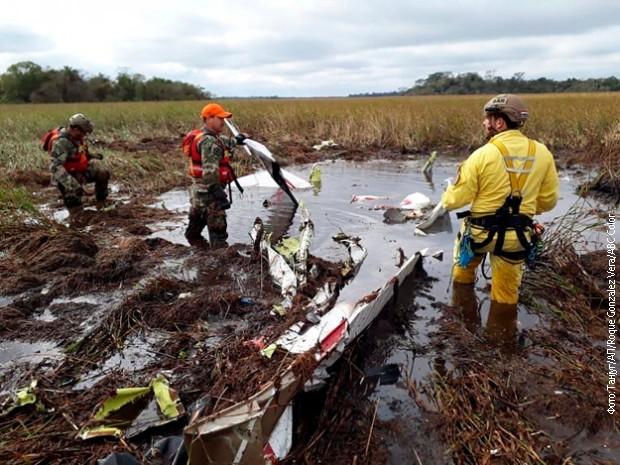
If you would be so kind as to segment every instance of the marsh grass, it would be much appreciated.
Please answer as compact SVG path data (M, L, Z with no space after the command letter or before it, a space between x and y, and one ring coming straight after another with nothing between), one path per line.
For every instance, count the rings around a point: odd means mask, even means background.
M293 141L308 147L322 140L333 139L341 148L365 150L383 149L412 152L467 153L484 142L481 129L482 107L489 96L416 96L418 97L221 100L222 104L234 114L235 121L240 129L276 148L275 156L285 162L289 154L283 141ZM21 105L0 105L0 178L10 183L11 173L17 170L47 169L48 158L39 148L39 139L46 130L64 124L68 116L76 112L84 112L94 121L95 131L90 138L103 141L105 161L116 179L127 185L128 190L161 189L177 179L182 183L185 169L180 147L176 158L171 151L163 153L155 148L138 153L128 153L120 149L105 149L105 145L117 141L137 143L146 138L167 138L176 142L190 129L200 125L199 112L205 101L183 102L137 102ZM544 94L524 96L532 116L525 129L526 135L540 140L555 150L582 152L593 161L620 145L620 94L606 93Z

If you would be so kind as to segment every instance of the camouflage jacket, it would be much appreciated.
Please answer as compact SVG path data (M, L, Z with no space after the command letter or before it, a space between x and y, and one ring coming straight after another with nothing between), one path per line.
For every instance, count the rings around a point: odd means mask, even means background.
M50 170L53 176L56 177L68 174L63 166L69 158L73 157L79 151L84 151L84 153L88 154L88 149L85 141L77 145L68 138L67 129L62 129L61 134L63 135L54 141L50 154L51 155Z
M206 133L198 145L198 149L201 155L203 173L201 183L209 187L213 185L220 186L219 175L219 164L224 156L229 156L236 146L236 139L225 136L217 136L211 133L205 128Z

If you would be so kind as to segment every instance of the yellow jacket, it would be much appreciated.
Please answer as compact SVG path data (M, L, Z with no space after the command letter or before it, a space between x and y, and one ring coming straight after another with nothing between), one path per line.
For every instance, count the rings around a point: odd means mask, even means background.
M511 192L510 180L500 150L490 142L499 139L506 147L510 155L526 157L528 149L528 139L519 130L507 130L496 135L489 142L472 153L460 167L454 184L448 188L441 198L442 206L448 210L454 210L470 204L473 217L492 214L503 205L506 198ZM530 216L551 210L556 205L559 194L559 182L553 156L543 143L535 142L536 146L535 159L523 189L520 213ZM515 168L523 167L523 163L514 162Z
M446 190L441 199L442 206L448 210L458 209L471 203L472 217L492 214L503 205L511 190L510 180L502 154L492 141L497 140L504 144L509 154L514 157L526 157L528 153L528 139L519 130L509 130L496 135L486 144L474 152L459 168L455 183ZM521 192L522 200L519 213L532 217L536 214L551 210L556 204L559 194L559 182L553 156L543 143L535 142L535 159ZM515 232L509 230L506 234L503 250L512 252L523 250ZM471 226L471 233L474 241L480 243L488 236L488 232L479 226ZM497 236L492 242L476 252L493 252ZM515 160L512 168L523 168L526 162ZM529 240L530 233L526 231L526 236Z

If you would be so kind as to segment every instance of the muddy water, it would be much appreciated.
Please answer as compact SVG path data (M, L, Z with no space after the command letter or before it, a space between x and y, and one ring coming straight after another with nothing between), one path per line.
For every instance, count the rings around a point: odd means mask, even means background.
M428 257L424 261L425 272L433 279L421 291L421 281L411 278L401 289L398 301L389 312L404 316L404 321L394 322L386 315L370 329L368 337L373 339L372 350L364 356L365 364L361 369L369 369L392 363L401 365L402 379L394 385L376 387L370 397L373 402L378 402L378 419L397 423L396 434L389 439L390 463L410 463L416 453L423 463L450 463L443 453L445 448L425 424L424 416L409 394L406 379L421 381L443 360L443 354L431 351L428 336L436 329L435 320L438 316L437 303L449 303L452 246L458 225L454 214L444 218L424 237L414 235L414 222L387 225L384 221L384 210L374 208L385 205L396 206L407 194L420 191L436 203L443 190L442 181L455 174L456 162L444 161L436 164L431 181L420 173L420 164L415 162L400 163L378 162L363 163L339 162L321 164L322 181L320 190L296 192L296 196L308 209L315 224L316 235L311 250L316 255L328 258L343 257L342 249L330 239L338 231L361 237L369 254L357 278L343 290L340 300L353 300L383 285L396 270L401 247L407 257L427 247L431 253L443 249L443 261ZM297 235L299 220L287 198L268 189L249 188L242 197L235 192L233 205L228 215L230 242L245 242L255 217L259 215L275 235ZM182 231L188 206L186 192L173 190L162 197L162 202L168 208L179 212L182 224L166 223L155 235L183 243ZM571 174L563 173L561 180L561 200L554 211L541 217L542 221L548 223L557 215L565 213L577 200L574 191L576 184ZM479 332L487 326L490 305L486 280L478 280L476 292L479 303ZM522 331L539 323L539 318L520 305L517 317L517 330ZM351 203L353 195L371 195L389 198L372 201ZM291 170L306 179L311 168L307 166Z
M398 224L385 224L384 219L385 206L397 206L404 197L413 192L420 192L428 196L434 204L443 192L442 181L456 173L456 163L452 161L436 162L431 181L420 173L420 162L396 162L374 161L369 163L331 162L321 164L322 184L320 191L296 191L295 195L308 209L315 226L315 237L310 248L313 254L330 259L344 258L344 250L330 238L340 231L362 238L369 254L359 274L341 293L341 300L353 300L381 286L397 269L400 247L408 257L425 248L432 252L444 250L443 262L427 258L429 273L446 284L450 273L450 260L455 232L458 227L454 214L442 219L425 237L414 235L415 221ZM259 188L247 188L242 196L233 188L233 206L228 212L229 243L249 241L248 234L256 216L260 216L275 236L298 234L300 215L296 215L293 206L286 196L271 189ZM151 235L187 245L183 233L187 223L186 216L189 208L187 192L183 190L173 190L162 195L156 204L179 214L178 220L148 226L156 231ZM567 211L577 198L574 194L574 183L569 175L562 177L562 199L552 215L543 215L541 220L546 221ZM432 293L438 300L447 299L447 290L441 291L442 284L433 285ZM351 202L354 195L372 195L388 198L358 202ZM290 170L298 175L307 179L311 166L301 166ZM523 313L522 327L535 324L536 319ZM488 302L482 306L483 320L488 308Z

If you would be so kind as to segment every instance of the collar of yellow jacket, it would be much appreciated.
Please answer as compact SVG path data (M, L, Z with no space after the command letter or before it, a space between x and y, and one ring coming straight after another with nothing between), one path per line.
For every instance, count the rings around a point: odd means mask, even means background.
M494 136L490 139L489 139L488 143L491 143L496 140L499 140L511 138L516 136L519 137L526 137L519 130L515 129L511 129L502 132Z

